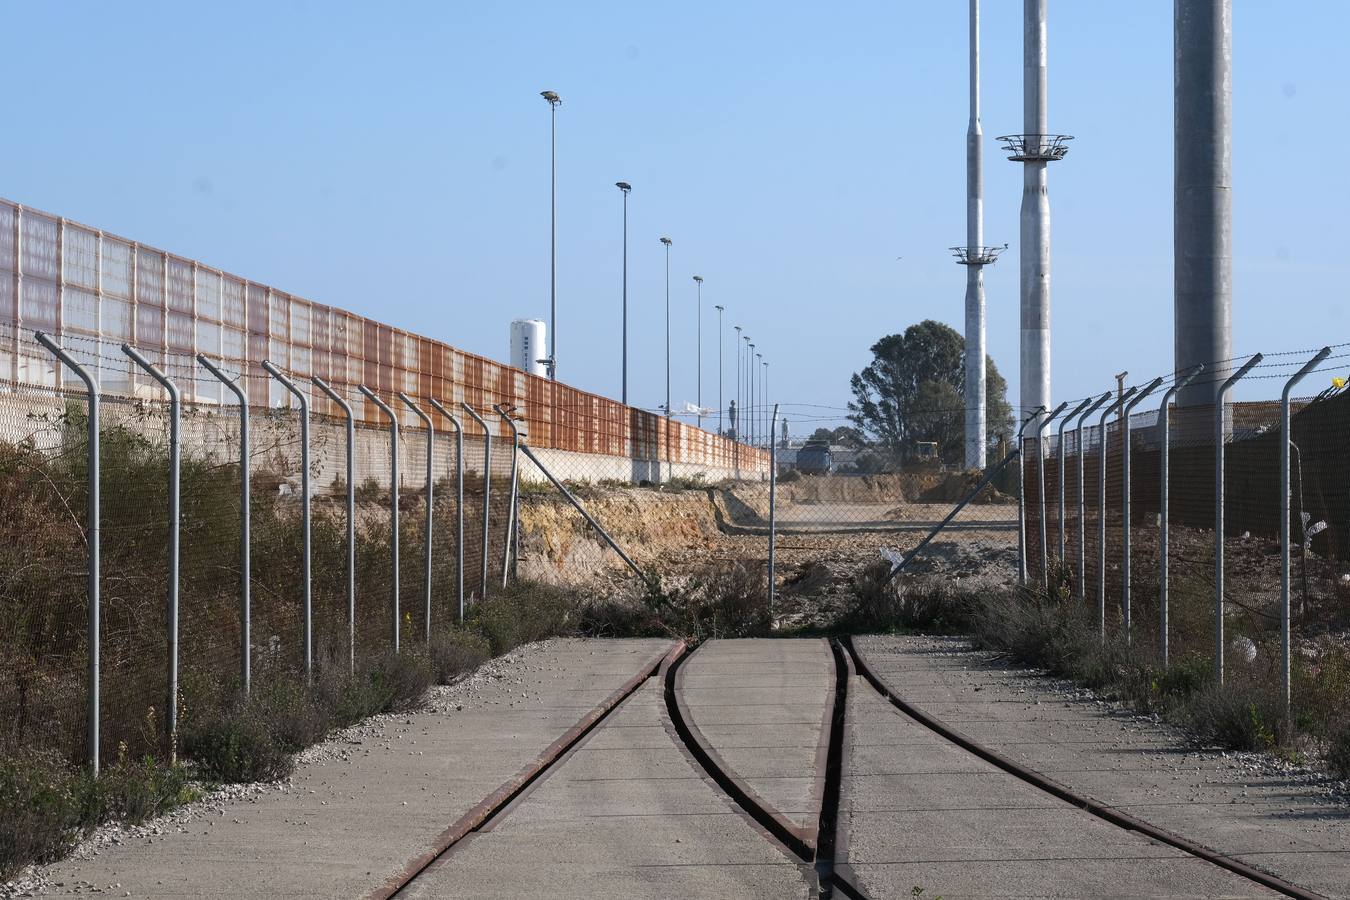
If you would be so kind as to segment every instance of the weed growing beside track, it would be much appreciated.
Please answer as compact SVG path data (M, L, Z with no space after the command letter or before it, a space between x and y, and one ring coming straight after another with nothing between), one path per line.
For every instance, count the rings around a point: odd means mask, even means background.
M898 580L878 589L882 569L858 579L856 602L840 622L851 631L968 632L975 647L1002 652L1023 663L1046 670L1182 727L1201 745L1230 749L1272 752L1296 759L1320 758L1337 777L1350 777L1350 650L1329 644L1314 658L1295 655L1292 708L1287 718L1279 692L1278 659L1264 643L1251 660L1230 658L1224 685L1216 684L1206 646L1207 628L1174 633L1171 666L1162 667L1157 647L1145 637L1127 643L1113 627L1102 641L1095 605L1082 603L1062 589L1047 592L987 584L966 585L939 578ZM1178 621L1202 621L1205 612L1183 592Z

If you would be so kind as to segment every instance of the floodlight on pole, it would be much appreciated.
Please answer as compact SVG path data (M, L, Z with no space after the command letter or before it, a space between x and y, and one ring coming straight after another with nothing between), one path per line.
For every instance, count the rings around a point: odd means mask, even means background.
M697 319L696 340L697 344L696 357L697 374L696 379L696 404L699 409L697 417L697 426L702 429L702 407L701 384L702 369L701 354L702 349L701 332L701 290L704 279L699 275L691 276L697 287Z
M628 195L631 190L631 184L620 180L614 184L623 194L622 265L622 368L621 395L623 404L628 405L628 269L627 265L628 225L627 217Z
M736 404L738 408L738 414L732 424L733 428L733 437L739 441L743 430L743 410L741 373L742 367L741 362L742 326L734 325L737 339L735 343L737 353L736 362Z
M718 315L718 432L720 436L724 433L722 408L723 400L723 315L725 307L721 305L715 305Z
M662 236L659 241L665 246L666 255L666 381L665 415L668 421L671 416L671 395L670 388L671 384L670 349L670 311L669 288L670 256L670 249L673 242L669 237ZM669 428L667 428L667 444L669 447Z
M550 278L550 322L548 368L550 380L556 380L557 355L556 350L557 327L556 322L556 111L562 100L555 91L545 90L540 94L549 105L551 112L551 255Z

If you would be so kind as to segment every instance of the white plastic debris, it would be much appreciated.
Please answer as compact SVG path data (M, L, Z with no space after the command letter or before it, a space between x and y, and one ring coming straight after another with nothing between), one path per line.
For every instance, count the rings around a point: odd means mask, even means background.
M1250 638L1243 636L1237 636L1232 641L1230 645L1234 655L1248 663L1254 662L1257 657L1257 648L1254 642Z
M903 565L905 558L903 554L897 551L882 547L879 551L882 557L891 563L891 571L893 572Z

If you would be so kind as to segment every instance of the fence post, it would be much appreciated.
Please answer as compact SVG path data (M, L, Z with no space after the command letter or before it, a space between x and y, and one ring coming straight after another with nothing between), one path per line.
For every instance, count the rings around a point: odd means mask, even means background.
M169 580L167 602L167 622L169 646L169 663L166 723L171 759L176 759L177 727L177 700L179 661L180 532L181 528L180 478L181 464L181 441L180 437L181 397L176 385L160 370L129 345L124 343L120 349L165 389L170 401L169 442L168 551Z
M1036 431L1038 488L1039 516L1039 535L1041 562L1041 579L1043 588L1048 591L1049 586L1048 573L1048 532L1046 523L1047 505L1045 497L1044 458L1043 436L1045 428L1068 406L1067 402L1063 402L1038 423Z
M1106 501L1106 473L1108 449L1107 419L1114 412L1118 411L1128 399L1137 392L1138 387L1131 387L1103 412L1100 419L1101 441L1099 453L1099 495L1098 594L1100 639L1104 644L1106 639Z
M1169 568L1170 486L1170 404L1174 396L1194 379L1204 368L1204 364L1198 364L1181 374L1164 395L1159 412L1160 459L1160 539L1159 591L1160 613L1160 642L1161 662L1164 669L1169 667Z
M465 402L461 402L462 408L477 422L484 432L483 513L481 567L479 600L484 600L487 596L490 538L490 484L492 436L487 424L479 414Z
M1281 569L1280 592L1282 688L1284 709L1287 717L1291 704L1291 639L1290 606L1290 518L1291 514L1290 475L1290 446L1292 440L1290 402L1291 391L1300 381L1330 355L1331 347L1324 347L1286 382L1281 395L1280 454L1280 523ZM1301 533L1301 538L1306 542L1307 536Z
M93 375L44 332L37 331L34 337L83 381L87 392L87 454L88 500L86 532L87 553L88 631L89 654L88 679L87 735L90 770L96 778L100 770L100 661L101 639L100 616L101 609L100 578L101 541L100 536L100 446L99 435L100 409L99 386Z
M1018 585L1025 585L1027 572L1026 543L1025 498L1024 493L1025 471L1024 431L1046 408L1042 405L1033 410L1019 428L1017 436L1018 466Z
M504 410L500 404L494 404L493 408L508 425L512 433L513 440L510 476L510 489L507 524L505 534L506 543L504 553L502 573L502 588L506 589L514 547L513 536L518 528L517 514L518 492L518 463L520 436L517 424Z
M393 648L395 653L400 652L400 575L399 478L399 425L396 413L372 391L364 385L358 385L359 391L374 403L390 420L391 450L391 484L390 488L391 544L392 567L391 580L391 595L393 611Z
M1086 450L1083 440L1083 424L1087 418L1111 398L1109 390L1091 404L1079 419L1075 432L1076 440L1076 452L1078 457L1077 474L1078 516L1078 567L1076 578L1078 598L1080 602L1086 603L1086 527L1085 474Z
M311 381L340 407L346 418L346 524L348 640L349 675L354 675L355 669L355 491L354 451L355 429L353 413L349 404L330 386L318 376L312 376Z
M432 625L433 568L432 564L434 499L433 494L434 464L434 429L430 417L423 411L403 392L398 392L398 396L404 403L423 423L427 429L426 496L426 520L424 534L425 578L424 617L425 641L429 644L431 639Z
M1065 499L1065 471L1066 463L1065 440L1065 431L1070 422L1092 402L1092 398L1088 397L1062 419L1058 429L1058 440L1057 444L1058 466L1058 557L1062 565L1065 561L1066 547Z
M223 384L238 399L240 420L241 536L241 677L243 694L247 697L251 690L251 564L250 541L249 406L246 392L203 354L198 354L197 361Z
M1215 673L1218 684L1223 685L1225 676L1224 619L1224 578L1225 534L1224 511L1225 475L1224 477L1226 427L1224 410L1226 401L1226 396L1234 385L1262 360L1263 355L1258 352L1221 385L1216 396L1215 409L1215 460L1216 464L1215 481L1216 494L1215 502Z
M770 487L769 510L768 582L768 594L770 622L772 627L775 596L775 579L776 507L776 448L777 442L773 435L776 433L779 405L775 402L772 412L769 432L770 440Z
M299 401L301 421L301 471L302 571L303 624L304 662L307 682L312 682L313 666L312 615L312 585L311 568L312 548L309 435L309 408L307 396L269 360L262 361L262 367Z
M1163 381L1163 377L1157 377L1122 408L1121 418L1123 425L1122 474L1123 482L1122 515L1123 542L1122 547L1122 621L1127 645L1131 641L1131 455L1130 417L1132 410L1151 394Z
M463 625L465 613L464 567L464 504L463 429L459 419L442 406L440 402L433 398L429 398L429 402L439 413L450 421L455 430L456 442L456 477L457 499L456 503L457 523L457 582L458 622Z

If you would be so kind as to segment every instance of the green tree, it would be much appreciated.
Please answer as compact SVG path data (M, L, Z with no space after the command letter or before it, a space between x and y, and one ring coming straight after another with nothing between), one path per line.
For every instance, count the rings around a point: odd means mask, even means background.
M851 378L850 419L858 432L883 445L890 453L901 456L912 453L917 441L936 441L944 458L954 462L961 458L964 439L964 338L951 327L933 320L927 320L907 328L903 334L887 335L872 346L873 362ZM1006 398L1007 386L991 358L986 357L987 436L992 446L1000 435L1011 434L1012 409Z

